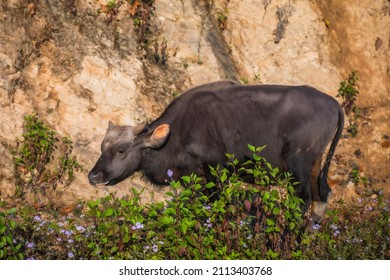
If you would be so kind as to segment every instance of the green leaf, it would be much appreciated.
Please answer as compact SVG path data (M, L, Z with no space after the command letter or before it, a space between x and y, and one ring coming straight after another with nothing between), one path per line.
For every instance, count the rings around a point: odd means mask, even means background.
M174 220L175 219L171 216L164 216L161 221L163 224L164 225L169 225L173 224Z
M279 199L279 192L276 190L272 190L271 193L271 197L277 200Z
M154 237L156 233L153 231L149 231L147 235L147 239L150 239Z
M289 225L289 229L292 230L295 228L296 224L292 222L290 222Z
M116 246L113 247L109 250L111 254L113 254L117 252L118 251L118 247Z
M171 181L171 183L170 184L173 189L178 189L182 186L181 185L180 181Z
M167 194L165 195L172 197L174 197L174 194L170 191L165 193Z
M266 221L267 226L274 226L275 224L276 223L272 220L267 218Z
M180 228L182 233L185 234L187 233L188 225L187 224L183 222L183 223L180 224Z
M261 159L261 157L257 155L256 155L254 152L252 156L255 161L260 161Z
M107 217L112 216L114 214L114 210L112 208L108 208L104 213L104 216Z
M200 184L195 184L194 189L197 191L201 189L202 187L202 185Z
M281 211L280 208L276 207L274 207L273 211L273 215L278 215L280 212Z
M183 190L180 195L181 198L186 197L191 197L192 195L192 191L188 189L184 190Z
M188 176L184 176L180 179L182 179L182 181L188 184L190 184L191 180L192 179Z
M152 210L148 211L148 217L151 218L158 216L157 215L157 211L155 210Z
M6 211L8 212L5 213L9 214L13 214L17 212L17 208L13 208Z
M188 243L192 246L196 248L199 248L199 244L196 241L196 236L194 235L190 235L192 236L187 236L186 239Z
M10 220L9 223L11 229L14 229L16 226L16 222L14 220Z
M220 179L221 183L224 183L227 179L227 172L223 172Z
M256 148L256 152L258 152L258 153L265 149L267 145L266 145Z
M11 237L9 235L8 237L7 235L6 240L9 245L13 245L13 242Z
M248 144L248 148L251 152L255 153L256 152L256 148L252 145Z
M176 215L176 210L172 208L167 208L164 212L165 215L171 216Z
M213 182L209 182L204 186L209 189L210 188L212 188L216 186L217 185Z

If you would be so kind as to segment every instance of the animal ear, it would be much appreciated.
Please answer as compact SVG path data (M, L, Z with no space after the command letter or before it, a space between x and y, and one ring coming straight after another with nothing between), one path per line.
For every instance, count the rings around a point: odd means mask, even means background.
M153 132L151 136L147 142L145 146L148 147L154 148L158 148L162 145L164 144L168 137L170 132L170 126L167 124L161 124L163 125L159 125Z
M109 121L108 126L109 129L114 127L115 125L111 122L113 121Z

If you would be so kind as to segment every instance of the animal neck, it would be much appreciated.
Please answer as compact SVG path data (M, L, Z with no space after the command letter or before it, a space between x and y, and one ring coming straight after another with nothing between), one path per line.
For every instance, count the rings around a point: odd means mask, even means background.
M172 161L167 158L163 149L157 151L152 149L145 149L143 153L142 161L141 166L141 170L144 174L151 182L156 184L163 185L169 184L169 178L167 174L168 169L173 170Z

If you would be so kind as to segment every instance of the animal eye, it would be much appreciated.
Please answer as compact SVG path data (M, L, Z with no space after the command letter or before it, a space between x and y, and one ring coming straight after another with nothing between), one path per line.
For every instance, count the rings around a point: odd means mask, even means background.
M124 154L125 152L125 150L120 150L116 153L120 154Z

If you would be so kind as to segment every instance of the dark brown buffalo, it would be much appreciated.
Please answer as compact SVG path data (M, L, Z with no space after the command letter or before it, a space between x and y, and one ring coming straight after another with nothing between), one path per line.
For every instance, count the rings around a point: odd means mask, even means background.
M273 165L284 171L291 172L299 183L296 188L297 195L304 200L306 207L302 210L306 211L313 200L314 216L322 216L331 191L327 183L327 176L330 162L342 132L344 123L344 115L341 107L335 99L311 87L305 86L258 85L244 86L229 82L218 82L193 88L174 100L158 118L147 126L116 126L110 122L104 139L101 146L101 155L88 177L91 185L114 185L140 170L154 183L163 184L168 182L167 170L173 170L173 179L178 180L181 176L193 173L207 176L209 165L214 166L226 163L226 153L234 154L242 163L252 156L247 144L259 147L266 145L262 155ZM322 157L329 142L330 147L325 159L325 163L321 169Z

